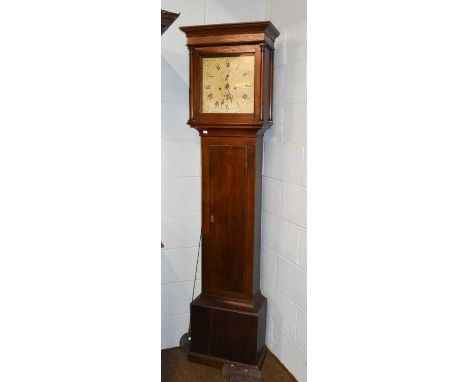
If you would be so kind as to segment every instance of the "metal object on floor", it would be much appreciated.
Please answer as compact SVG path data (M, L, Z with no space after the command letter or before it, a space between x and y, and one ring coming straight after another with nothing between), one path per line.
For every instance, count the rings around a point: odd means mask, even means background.
M255 382L264 381L261 375L261 371L257 368L253 366L228 362L224 364L222 371L222 375L229 378L229 382Z
M184 352L188 353L190 348L190 340L191 340L189 331L188 333L183 334L181 338L179 343L180 347Z

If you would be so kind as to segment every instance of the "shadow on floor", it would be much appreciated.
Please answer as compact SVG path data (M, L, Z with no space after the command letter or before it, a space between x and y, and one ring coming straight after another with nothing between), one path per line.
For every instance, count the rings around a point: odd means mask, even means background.
M163 349L161 353L162 382L228 382L227 378L222 376L221 369L218 369L203 365L187 361L187 353L183 352L180 348ZM265 382L298 382L277 359L268 351L262 369L262 376Z

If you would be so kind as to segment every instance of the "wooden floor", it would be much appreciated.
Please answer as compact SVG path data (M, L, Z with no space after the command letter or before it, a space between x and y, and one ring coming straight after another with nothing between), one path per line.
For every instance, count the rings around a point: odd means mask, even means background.
M187 361L187 353L183 352L180 348L166 349L161 351L162 382L225 382L229 380L222 376L221 369L218 369ZM296 380L278 360L278 359L268 351L262 369L262 376L265 382L297 382Z

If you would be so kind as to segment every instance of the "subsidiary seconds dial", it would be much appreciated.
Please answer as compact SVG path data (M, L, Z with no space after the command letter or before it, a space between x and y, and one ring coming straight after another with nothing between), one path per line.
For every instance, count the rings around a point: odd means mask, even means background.
M243 55L243 56L211 57L204 57L202 60L203 65L202 76L202 113L254 113L254 55Z

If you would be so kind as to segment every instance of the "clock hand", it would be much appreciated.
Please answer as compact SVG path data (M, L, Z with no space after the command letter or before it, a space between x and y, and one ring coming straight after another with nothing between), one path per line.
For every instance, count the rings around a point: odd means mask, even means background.
M229 85L230 84L226 83L224 89L225 89L223 99L221 103L222 104L224 104L224 100L230 99ZM229 74L228 75L229 77ZM231 101L232 103L232 100Z
M233 98L229 90L229 83L226 83L225 86L225 92L226 100L228 100L228 98L231 102L232 104L232 98Z
M232 96L228 88L227 91L227 96L226 96L228 100L229 98L232 104Z

